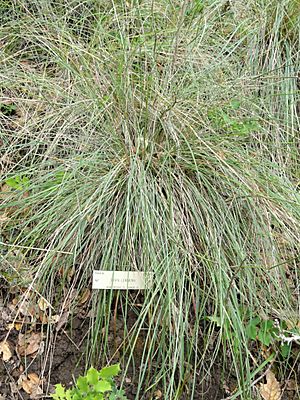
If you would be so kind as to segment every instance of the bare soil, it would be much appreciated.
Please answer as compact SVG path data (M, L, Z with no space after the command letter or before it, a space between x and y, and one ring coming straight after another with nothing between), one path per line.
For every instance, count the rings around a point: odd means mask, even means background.
M13 302L14 294L10 294L6 284L1 287L0 281L0 342L7 340L12 354L9 360L5 361L0 355L0 400L11 400L37 398L47 398L53 390L56 383L61 383L67 387L73 384L74 378L84 373L86 362L85 354L87 333L90 328L89 310L87 309L75 316L69 318L68 322L57 331L55 329L47 330L47 326L37 322L31 325L28 321L23 325L14 323L15 311ZM216 366L212 379L206 382L205 386L198 384L192 399L219 400L226 397L221 382L221 367ZM136 399L138 367L141 362L141 356L144 343L142 335L137 342L134 352L135 370L132 366L128 368L125 379L125 389L128 399ZM38 346L38 351L26 356L21 353L19 342L21 335L28 331L36 333L43 331L43 340ZM122 342L124 333L124 322L121 317L119 311L117 317L113 319L109 331L109 347L114 349ZM34 373L39 377L42 394L36 396L26 393L22 385L22 378L24 379ZM151 394L138 396L142 399L164 399L164 387L156 387ZM126 323L129 328L134 324L136 317L134 313L129 312ZM183 393L181 399L186 400L191 399L191 394ZM116 352L113 361L117 362L121 354Z

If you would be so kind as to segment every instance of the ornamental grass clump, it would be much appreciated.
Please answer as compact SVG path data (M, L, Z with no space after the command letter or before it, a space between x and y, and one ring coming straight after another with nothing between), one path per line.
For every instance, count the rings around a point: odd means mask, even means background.
M13 21L8 14L0 30L1 103L14 105L14 113L1 113L2 176L1 213L8 217L2 224L2 264L18 284L26 284L43 294L55 307L63 300L72 307L74 288L79 291L90 284L93 270L135 270L153 273L153 284L145 293L138 308L133 293L93 292L87 360L106 359L115 355L108 339L108 327L118 299L124 324L122 355L125 369L134 364L135 348L142 334L144 343L139 365L133 369L138 381L136 399L146 389L162 384L167 399L179 399L184 390L193 397L214 366L214 362L224 355L223 369L234 376L241 396L249 396L251 380L261 371L264 359L254 361L246 327L252 317L295 320L300 302L294 290L298 284L300 207L299 202L299 118L296 111L299 94L296 72L299 68L298 35L299 13L291 0L275 4L276 12L268 13L268 6L250 0L246 6L219 1L127 1L87 2L73 1L66 7L63 2L22 2L15 6ZM23 258L16 269L9 261L16 247ZM134 324L129 326L126 321L131 310L136 313Z

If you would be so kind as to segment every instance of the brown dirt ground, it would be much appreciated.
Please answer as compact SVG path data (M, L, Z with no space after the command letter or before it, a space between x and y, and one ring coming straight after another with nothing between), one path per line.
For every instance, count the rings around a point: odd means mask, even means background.
M85 339L90 326L89 310L87 308L72 319L72 323L66 324L57 332L53 329L54 333L48 331L49 346L40 347L39 351L27 357L20 356L17 350L18 336L29 327L24 327L19 330L12 329L8 338L9 343L12 350L12 357L5 363L0 356L0 400L26 400L31 398L17 383L23 373L26 377L30 373L36 373L41 379L40 385L43 393L50 393L54 388L54 384L61 383L68 386L74 383L74 377L84 373L86 361L84 354L85 348ZM203 385L198 382L194 396L188 393L182 394L181 400L218 400L225 399L228 395L223 388L222 373L222 364L216 362L214 369L211 374L211 379ZM0 284L0 342L7 338L7 324L14 318L13 307L9 306L11 302L11 295L7 295L7 287L1 290L1 281ZM124 322L119 316L109 328L109 339L111 348L122 341ZM124 389L129 400L137 400L137 383L132 366L126 372L126 383ZM160 390L160 398L152 394L139 396L139 400L149 400L160 399L171 400L164 397L164 387L156 387L155 391ZM134 361L137 368L141 361L140 355L143 344L142 337L134 354ZM127 326L133 325L136 314L128 312ZM285 393L282 400L299 398ZM42 323L40 326L35 325L34 332L40 332ZM44 394L42 394L37 398L50 398ZM225 382L233 382L230 376ZM118 360L118 353L113 362Z
M8 325L12 323L15 314L12 302L14 295L8 294L8 287L3 288L0 281L0 342L7 339L13 356L5 363L0 355L0 400L6 400L31 399L29 395L22 389L22 384L17 385L21 375L26 376L31 373L36 373L41 380L40 385L43 393L48 393L54 390L54 384L61 383L68 386L74 383L74 377L84 373L85 363L85 340L81 340L86 337L90 326L87 309L72 318L72 322L62 327L58 332L48 331L48 341L43 343L51 343L46 347L41 345L38 351L26 357L19 354L18 347L19 335L30 329L30 323L26 324L18 330L14 327L7 338ZM199 385L192 399L221 400L225 395L220 388L219 382L208 382L206 389ZM122 341L124 321L119 317L110 326L109 338L111 348ZM132 366L129 366L126 375L125 391L129 400L136 399L137 385ZM138 341L134 355L135 369L141 361L140 355L143 344L143 339ZM35 323L32 333L37 333L44 329L44 338L47 333L41 324ZM128 313L127 326L132 326L136 318L134 314ZM140 399L154 399L153 394L140 397ZM163 394L164 390L161 386L154 389L161 391L161 399L165 398ZM181 400L189 400L191 395L183 394ZM37 398L46 398L46 394L42 394ZM114 361L118 361L118 353ZM216 372L215 377L221 376Z

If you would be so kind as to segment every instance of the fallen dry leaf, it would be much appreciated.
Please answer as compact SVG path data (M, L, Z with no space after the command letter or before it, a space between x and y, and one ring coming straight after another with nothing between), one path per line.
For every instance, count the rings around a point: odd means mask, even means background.
M79 299L79 304L82 305L87 302L88 299L90 298L91 292L87 287L82 293Z
M10 194L11 190L12 189L8 186L10 185L5 184L1 186L0 193L0 199L3 199L4 200L8 198Z
M9 343L5 340L1 342L0 343L0 354L2 354L2 358L5 362L9 361L13 354L10 348L10 347Z
M19 307L19 312L24 316L32 317L32 318L36 316L36 310L37 312L35 305L33 305L28 299L22 301Z
M60 319L60 316L58 315L54 315L50 317L49 322L55 324L56 322L57 324Z
M297 384L295 380L291 379L287 381L286 384L286 389L289 391L293 391L297 390Z
M19 300L16 296L15 298L12 299L12 304L15 306L18 304Z
M161 390L157 389L159 390L157 390L154 392L155 398L156 399L161 399L162 398L162 394Z
M15 323L15 329L19 331L22 329L23 324L21 323Z
M10 219L10 217L5 213L1 214L0 215L0 224L3 224L9 221Z
M24 391L28 394L29 394L31 399L34 399L40 396L43 392L40 386L39 385L41 382L37 374L35 373L29 373L27 377L23 380L22 381L22 387Z
M17 383L17 389L23 388L22 387L23 381L27 379L25 375L22 373L21 373L18 378Z
M281 397L281 390L280 385L272 371L268 371L266 376L267 382L266 384L261 384L260 389L260 393L263 399L266 400L279 400Z
M15 310L10 308L9 305L6 307L0 307L0 318L1 324L7 324L11 322L14 319L15 315Z
M20 356L24 356L31 355L33 354L39 350L42 338L41 337L41 333L37 333L27 334L29 333L21 334L20 332L18 340L17 349L17 350Z
M68 321L69 316L70 312L70 310L66 310L60 317L58 323L57 321L56 331L59 331Z
M44 314L41 310L39 313L39 318L42 324L44 324L48 323L48 318L45 312Z
M30 373L29 372L28 377L34 384L39 384L40 382L40 380L37 374L35 373Z
M6 329L9 330L15 329L14 328L15 323L14 325L14 323L10 323L6 325Z
M50 304L45 298L41 297L38 303L39 308L41 311L45 311L46 309L50 307Z
M58 270L58 274L62 277L68 276L67 277L68 281L70 281L72 277L73 277L75 273L75 269L73 268L66 269L63 267L62 267Z
M23 325L21 324L23 323L12 323L14 322L10 323L6 325L6 329L10 331L11 330L15 329L19 331L20 331Z

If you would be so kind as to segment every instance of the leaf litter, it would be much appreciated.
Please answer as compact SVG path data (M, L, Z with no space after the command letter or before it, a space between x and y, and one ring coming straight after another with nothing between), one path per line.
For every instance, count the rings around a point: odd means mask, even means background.
M3 340L5 341L0 342L0 353L2 356L3 361L6 362L10 360L13 354L13 352L11 348L11 346L7 340Z
M19 377L18 384L19 388L22 388L26 393L30 395L30 399L35 399L41 397L39 396L43 394L43 391L40 385L42 382L39 377L36 373L30 373L26 376L22 375Z
M260 389L260 393L263 399L264 400L280 400L281 398L281 390L280 385L276 378L274 373L270 370L267 373L266 377L267 383L265 384L261 384Z
M24 334L20 333L18 338L17 351L20 356L26 356L30 355L31 356L35 355L35 353L39 351L41 345L42 339L42 334L40 333L26 333Z

